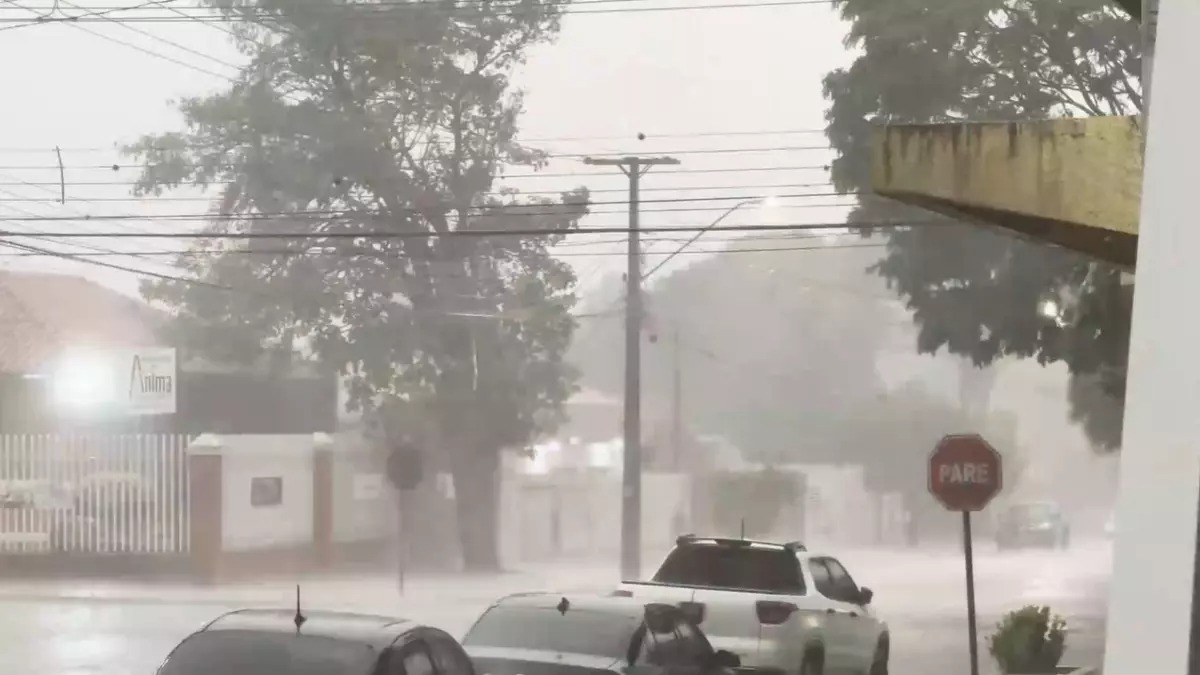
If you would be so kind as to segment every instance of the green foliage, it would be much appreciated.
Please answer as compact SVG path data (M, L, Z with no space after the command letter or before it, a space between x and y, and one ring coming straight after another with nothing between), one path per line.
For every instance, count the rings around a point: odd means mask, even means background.
M842 15L852 25L846 42L861 53L849 68L835 70L826 77L828 136L839 154L832 167L832 179L840 191L869 190L870 130L875 124L1037 119L1050 116L1125 114L1141 110L1139 27L1118 7L1102 0L969 0L932 5L913 1L838 0ZM1116 269L1076 254L963 223L952 226L898 228L888 232L887 255L873 268L908 305L919 332L917 348L925 354L944 348L984 365L1006 355L1035 358L1044 364L1063 360L1089 396L1072 396L1074 413L1100 449L1118 447L1120 428L1107 418L1123 398L1130 305ZM887 220L928 221L930 213L868 197L851 217L862 224ZM1060 300L1065 312L1058 319L1041 316L1039 308L1046 299Z
M228 16L249 63L226 91L180 102L184 132L147 135L125 149L144 166L135 193L158 194L183 186L221 188L206 231L212 235L179 261L206 285L156 281L143 287L147 298L168 304L177 315L176 329L189 348L212 358L250 362L269 350L288 355L305 349L348 379L353 408L400 407L429 427L420 432L454 454L455 473L490 475L500 446L521 446L538 432L557 425L562 403L573 391L574 373L563 357L573 335L574 273L547 251L587 211L588 193L582 188L552 200L493 193L493 183L507 165L541 166L544 155L514 142L523 102L509 82L529 46L552 39L558 28L562 3L534 0L496 2L458 13L439 3L398 7L367 4L215 0L208 3ZM547 236L450 236L477 230L545 229ZM479 520L495 513L486 490L459 489L482 503Z
M860 421L846 438L846 442L872 451L870 455L875 461L864 463L864 482L869 490L903 494L909 506L925 505L930 508L936 507L927 494L927 471L929 454L940 438L950 433L973 432L982 434L1001 454L1004 460L1004 490L1014 489L1024 467L1023 454L1017 446L1015 420L1011 415L995 412L984 415L974 414L943 401L915 383L908 383L878 400L864 411Z
M988 649L1004 674L1038 675L1054 673L1064 652L1067 633L1066 622L1060 617L1051 615L1050 607L1031 605L1009 613L998 623L995 633L988 638Z
M879 257L878 248L819 250L712 256L653 282L648 291L642 377L648 427L665 418L672 390L677 331L685 424L698 433L720 435L743 450L751 460L767 462L853 462L863 458L847 456L840 434L856 423L858 408L884 389L875 368L875 355L887 334L879 330L881 310L893 301L879 281L862 271ZM613 393L621 392L624 317L619 300L623 292L618 278L600 292L603 301L582 313L603 315L585 319L571 357L584 371L586 385Z
M726 536L738 536L743 533L747 538L774 535L774 527L782 511L796 502L801 495L797 476L768 467L756 472L720 472L709 477L707 494L711 495L713 524L717 532Z

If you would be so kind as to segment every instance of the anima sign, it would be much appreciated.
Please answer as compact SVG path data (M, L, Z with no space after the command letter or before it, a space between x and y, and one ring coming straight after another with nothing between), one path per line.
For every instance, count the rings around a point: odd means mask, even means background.
M124 355L127 373L126 410L127 414L142 415L174 414L176 410L177 380L176 355L173 348L149 348L130 352Z
M981 511L1002 489L1002 462L1000 454L981 436L974 434L947 435L938 442L930 456L928 472L929 491L948 511Z

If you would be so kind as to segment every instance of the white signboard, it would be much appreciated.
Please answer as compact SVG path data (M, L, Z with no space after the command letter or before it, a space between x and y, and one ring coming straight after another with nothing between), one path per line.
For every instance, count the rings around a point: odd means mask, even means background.
M126 373L124 397L122 403L128 414L139 415L159 415L176 413L178 381L175 348L145 348L124 353L122 361Z
M66 412L98 413L102 412L119 415L162 415L175 413L178 384L175 349L171 348L151 347L147 348L108 350L75 350L65 354L50 375L53 394L58 405Z
M367 501L379 499L382 496L384 483L382 474L376 473L364 473L353 476L353 499L356 501Z

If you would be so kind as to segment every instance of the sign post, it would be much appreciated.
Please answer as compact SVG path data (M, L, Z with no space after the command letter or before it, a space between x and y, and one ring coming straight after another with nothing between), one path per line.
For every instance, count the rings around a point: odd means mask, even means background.
M953 434L942 437L930 455L928 470L928 485L930 493L948 510L961 512L962 516L967 596L967 605L971 675L978 675L978 657L971 520L971 512L981 510L1002 490L1002 460L1000 454L979 434Z

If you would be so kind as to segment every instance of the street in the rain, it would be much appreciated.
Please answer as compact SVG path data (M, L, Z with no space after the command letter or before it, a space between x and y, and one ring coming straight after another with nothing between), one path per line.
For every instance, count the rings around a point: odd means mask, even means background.
M71 582L9 582L0 589L0 671L33 675L127 675L152 673L175 642L220 613L245 606L290 606L295 588L283 580L277 582L211 587ZM962 562L959 552L945 549L913 551L837 551L860 583L876 591L875 609L888 621L893 638L892 674L968 673ZM1046 604L1066 617L1072 630L1064 663L1097 663L1101 654L1110 552L1108 545L1081 541L1069 551L1029 551L998 553L986 547L977 554L976 570L981 634L985 637L1002 613L1028 603ZM311 606L401 616L429 623L461 636L481 610L498 595L525 590L561 590L566 593L605 589L616 576L615 567L580 563L494 577L442 578L413 575L402 598L394 579L362 576L304 581L304 601ZM981 659L983 673L996 672L985 651Z

